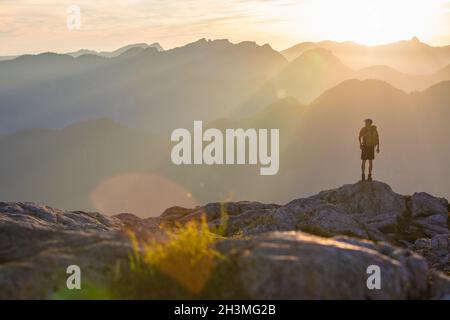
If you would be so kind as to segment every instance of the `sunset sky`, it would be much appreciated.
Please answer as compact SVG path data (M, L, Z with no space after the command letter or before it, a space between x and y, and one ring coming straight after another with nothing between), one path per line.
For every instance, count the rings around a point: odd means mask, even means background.
M127 44L141 42L158 42L165 48L175 47L202 38L227 38L234 42L253 40L260 44L269 43L276 49L283 49L299 42L306 41L334 40L341 41L348 40L370 45L391 42L418 36L421 40L433 45L450 45L450 1L446 0L245 0L96 0L0 0L0 56L48 51L64 52L86 48L98 50L111 50ZM66 10L71 5L77 5L81 10L81 29L69 31L66 24L68 14Z

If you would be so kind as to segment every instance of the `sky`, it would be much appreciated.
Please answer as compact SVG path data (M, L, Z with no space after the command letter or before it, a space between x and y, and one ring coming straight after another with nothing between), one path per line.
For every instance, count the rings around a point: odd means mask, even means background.
M421 41L438 46L450 44L450 0L241 0L50 0L0 0L0 56L51 51L58 52L74 51L83 48L98 50L113 50L126 44L159 42L164 48L173 48L203 38L213 39L226 38L233 42L252 40L262 44L268 43L277 50L285 49L299 42L324 40L349 41L373 45L418 37Z

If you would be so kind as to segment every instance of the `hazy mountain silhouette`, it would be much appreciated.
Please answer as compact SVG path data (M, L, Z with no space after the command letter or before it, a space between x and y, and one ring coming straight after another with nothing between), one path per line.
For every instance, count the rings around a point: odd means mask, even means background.
M162 46L158 43L154 43L150 44L144 43L132 44L124 46L113 51L104 51L98 52L94 50L82 49L78 50L78 51L66 53L69 55L76 58L85 54L96 55L108 58L118 57L127 51L131 49L146 49L150 47L156 48L159 52L164 50Z
M0 61L12 60L13 59L17 58L17 56L12 55L10 56L0 56Z
M335 55L341 59L344 64L355 69L359 69L375 65L386 65L405 73L418 74L434 73L450 64L450 46L437 47L429 46L415 37L410 40L406 40L384 45L370 46L362 45L352 42L336 42L332 41L312 42L304 42L282 51L283 55L289 60L293 60L306 51L316 48L322 48L332 51Z
M160 177L148 183L160 185L158 194L140 194L146 205L150 198L158 202L162 194L179 198L170 205L185 205L193 201L204 202L221 200L256 199L261 201L282 203L296 196L301 196L320 191L324 186L337 185L359 178L359 150L357 135L365 118L372 117L380 132L382 152L376 157L374 176L377 180L386 181L403 193L413 192L416 188L438 195L449 197L450 175L446 169L450 159L450 151L445 148L450 131L447 122L449 115L450 81L440 83L422 92L406 93L382 81L370 80L348 80L328 90L309 105L303 105L290 96L282 99L254 115L243 119L220 119L210 122L208 126L218 128L280 128L280 172L274 176L259 176L259 166L174 166L170 160L171 145L167 136L157 137L107 120L84 122L59 130L34 130L0 137L0 148L5 151L0 161L1 192L3 200L29 200L42 202L66 208L98 209L91 200L91 192L105 180L128 173L151 174ZM129 182L125 180L122 184L112 184L115 188L109 196L126 200L125 191ZM186 190L184 201L171 185L163 187L160 178L177 186L176 190Z
M413 75L400 72L386 65L377 65L358 70L350 68L330 50L318 48L306 51L289 63L282 56L267 45L259 46L252 42L233 44L226 40L201 40L184 46L161 52L156 45L137 44L124 47L109 53L90 53L83 51L74 54L77 58L67 54L46 53L38 55L23 55L13 60L0 62L0 133L7 133L29 128L60 128L75 122L101 117L108 117L132 127L144 128L154 132L167 133L174 128L188 125L195 119L211 120L231 116L249 116L281 98L292 95L302 103L309 103L326 90L347 79L377 79L385 81L405 91L423 90L436 83L450 79L450 65L433 74ZM429 47L416 41L396 44L400 47L413 46ZM351 47L363 48L352 43ZM395 45L387 45L388 51ZM333 42L323 42L329 46Z
M34 129L19 132L15 134L0 136L0 148L9 152L3 152L0 162L0 174L2 182L0 190L3 199L9 199L39 201L49 204L60 204L68 208L73 208L77 206L81 208L92 209L91 194L96 186L102 181L119 173L132 172L143 172L150 168L156 168L163 154L158 152L161 148L162 141L167 141L138 130L128 128L108 119L102 119L77 123L59 130L49 129Z
M322 49L313 49L305 52L285 66L282 70L259 89L243 106L239 111L241 114L248 115L257 110L259 110L269 103L272 103L281 98L288 96L292 96L305 103L307 103L317 97L327 89L348 78L352 78L354 74L353 70L341 63L339 59L328 50Z
M290 96L294 97L303 103L309 103L316 98L326 90L346 80L355 79L365 80L370 79L382 80L389 83L394 86L407 92L416 91L422 91L435 84L446 80L450 80L450 65L433 74L422 75L408 74L402 73L388 66L373 66L357 70L353 70L342 63L340 59L329 50L319 48L309 50L303 53L291 62L256 92L243 106L240 111L243 114L250 114L259 108L270 102L274 102L278 99L286 96Z
M13 60L0 62L0 127L2 132L9 132L27 128L40 127L58 128L78 121L101 117L109 117L131 126L166 132L174 128L189 124L192 120L200 118L210 120L224 115L239 105L287 63L283 56L266 45L259 46L251 42L233 44L226 40L210 41L203 39L185 46L165 51L159 51L153 47L142 49L131 48L114 58L105 58L101 56L86 54L74 59L72 56L47 53L35 56L29 55L19 57Z
M353 78L362 79L360 80L369 79L376 79L385 81L396 87L408 92L413 91L420 91L440 82L450 80L450 64L436 72L431 74L418 75L414 74L408 74L402 73L392 68L385 66L374 66L365 68L357 71Z
M163 47L158 43L156 42L149 45L149 44L144 43L132 44L124 46L113 51L103 51L99 52L94 50L82 49L72 52L64 53L71 56L75 58L79 57L83 55L94 55L109 58L116 57L121 55L130 49L138 48L139 49L145 49L150 47L154 47L159 51L164 51ZM21 55L11 55L9 56L0 56L0 61L13 60Z

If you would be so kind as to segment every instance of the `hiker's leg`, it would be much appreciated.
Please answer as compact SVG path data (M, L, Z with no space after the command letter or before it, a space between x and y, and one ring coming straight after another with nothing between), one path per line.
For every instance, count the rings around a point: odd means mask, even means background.
M373 174L372 173L373 165L373 160L369 160L369 175Z
M366 160L362 160L362 167L361 165L362 174L366 173L365 172L365 170Z

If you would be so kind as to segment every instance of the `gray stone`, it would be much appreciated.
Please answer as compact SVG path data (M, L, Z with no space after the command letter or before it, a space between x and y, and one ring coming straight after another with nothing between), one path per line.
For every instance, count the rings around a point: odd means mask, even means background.
M67 211L27 202L0 202L0 298L49 298L61 281L61 276L69 264L77 264L85 270L85 275L100 282L106 281L105 276L114 265L127 265L131 246L128 235L131 231L139 239L166 240L165 228L205 217L212 229L224 231L223 236L230 237L218 243L218 248L232 257L238 265L237 275L252 298L269 299L273 298L304 299L330 298L351 299L388 299L429 298L429 292L439 299L448 295L448 280L443 273L450 274L450 248L447 200L422 193L406 196L396 194L387 184L375 182L361 182L322 192L311 197L294 200L283 206L249 201L213 203L191 209L176 207L169 208L160 217L144 219L125 213L110 217L95 212ZM371 263L381 266L383 277L382 290L367 290L365 270ZM435 279L430 283L427 279L431 271ZM398 246L412 248L417 254Z
M429 239L423 238L419 238L421 239L417 239L414 244L415 249L420 249L418 250L425 249L430 249L431 247L431 240Z
M443 234L445 235L438 235L432 238L431 241L431 246L432 250L441 251L446 251L448 252L450 248L450 236Z
M153 225L129 214L116 217L110 217L97 213L65 211L32 203L9 203L1 202L0 210L0 299L42 299L51 298L54 291L65 284L67 266L74 264L80 266L84 278L101 283L108 280L104 276L118 265L128 266L131 246L126 232L132 231L139 236L142 228L146 228L146 236L152 234L155 238L163 234L157 225Z
M432 274L431 298L436 299L438 299L449 300L450 296L450 277L443 274L439 272L433 271Z
M406 250L390 247L390 254L385 254L382 247L370 242L361 242L355 239L347 241L323 238L300 232L291 231L289 232L274 232L243 240L236 241L226 240L216 246L220 250L231 257L238 267L238 276L246 291L252 299L395 299L422 298L426 296L427 288L427 264L423 258ZM369 290L366 283L368 277L367 268L372 265L380 266L381 272L381 290Z

